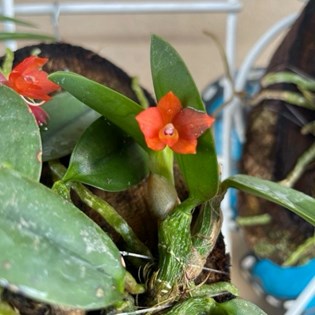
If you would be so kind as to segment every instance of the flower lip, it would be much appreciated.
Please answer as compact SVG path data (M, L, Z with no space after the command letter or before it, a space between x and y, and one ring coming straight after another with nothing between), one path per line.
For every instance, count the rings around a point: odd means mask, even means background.
M159 140L166 145L170 147L171 147L178 141L179 137L178 131L176 129L172 123L169 123L159 130Z
M140 129L144 135L146 143L150 149L158 151L163 149L165 146L169 146L174 152L182 154L192 154L196 153L197 142L197 138L201 136L214 122L214 118L201 111L196 110L192 108L183 108L179 99L173 92L169 92L160 99L156 107L151 107L139 113L136 117Z
M173 124L171 123L168 124L164 127L163 132L165 136L173 136L175 132L175 128Z

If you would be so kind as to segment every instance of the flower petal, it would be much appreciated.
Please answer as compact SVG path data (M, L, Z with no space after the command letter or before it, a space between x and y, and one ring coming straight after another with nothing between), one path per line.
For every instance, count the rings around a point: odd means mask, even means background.
M147 146L151 149L155 151L159 151L165 148L166 144L162 142L159 138L155 138L155 137L153 138L145 138Z
M156 137L158 138L159 130L164 127L161 115L159 111L156 107L151 107L146 109L141 112L135 117L144 136L149 138Z
M162 97L159 101L157 105L157 107L161 114L163 121L163 125L165 125L172 122L175 116L180 112L182 108L181 103L177 96L172 92L168 92L167 94Z
M49 80L48 81L47 73L39 69L47 62L48 58L41 58L34 56L32 56L25 59L13 69L9 76L8 82L8 86L15 90L19 94L30 98L42 100L49 100L50 98L49 93L56 91L59 87L58 85Z
M153 150L161 150L166 146L159 138L159 132L162 127L163 129L163 123L161 115L159 111L156 107L151 107L144 110L137 115L136 119L139 125L140 129L144 135L146 143L149 148Z
M35 106L29 105L29 107L35 117L36 120L39 126L40 125L47 124L48 117L49 117L46 111L44 111L41 107L37 106Z
M189 108L184 108L174 119L173 123L175 127L179 133L179 138L190 139L196 139L202 135L213 123L215 119L207 114L206 113Z
M197 143L197 139L189 139L179 138L179 140L170 148L175 152L181 154L196 154Z
M44 58L33 55L26 58L16 66L14 68L12 71L12 73L19 73L17 74L22 75L26 72L41 68L48 60L48 58Z

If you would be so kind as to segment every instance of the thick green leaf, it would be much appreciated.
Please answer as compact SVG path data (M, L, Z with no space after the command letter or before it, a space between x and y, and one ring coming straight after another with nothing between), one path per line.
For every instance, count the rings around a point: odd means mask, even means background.
M42 165L41 161L42 149L39 129L33 115L30 112L27 106L18 94L7 87L2 85L0 88L0 166L3 165L13 168L31 178L35 180L39 180Z
M184 107L190 107L198 110L205 111L205 109L199 93L193 80L185 64L175 49L166 42L157 36L153 36L151 43L151 69L155 92L157 99L159 99L169 91L173 91L180 99ZM197 154L176 154L176 158L178 162L190 192L190 196L200 202L206 201L216 194L218 187L218 164L212 135L210 129L198 139Z
M147 155L143 150L132 138L128 137L117 127L102 117L95 122L88 128L79 141L72 154L69 167L65 175L64 180L78 181L89 185L109 191L120 191L126 189L142 180L148 174Z
M268 315L264 311L254 304L248 301L244 300L240 298L235 298L227 302L221 303L217 303L217 309L215 313L214 311L214 314L227 315Z
M1 168L0 174L0 284L5 287L14 288L29 297L45 302L89 309L105 307L113 304L122 298L125 272L121 264L119 251L109 237L92 221L78 209L42 185L25 178L21 174L9 169Z
M76 74L68 72L55 72L49 76L49 78L82 102L102 115L135 139L140 145L147 149L143 136L135 119L135 117L143 108L132 100L117 92L96 82Z
M293 189L284 186L278 183L273 182L250 176L246 175L236 175L226 179L222 184L225 189L229 187L233 187L246 192L273 202L290 210L304 219L313 225L315 225L315 199L303 193Z
M156 95L158 99L165 95L167 92L172 91L179 97L184 107L189 107L204 111L205 109L200 94L190 73L181 57L175 49L167 42L157 36L153 35L151 41L151 69L153 82Z
M68 93L64 92L56 95L49 101L43 105L43 109L48 113L49 117L48 124L41 130L41 134L43 145L43 160L46 161L56 159L71 153L78 140L88 126L100 116L100 115L85 105Z

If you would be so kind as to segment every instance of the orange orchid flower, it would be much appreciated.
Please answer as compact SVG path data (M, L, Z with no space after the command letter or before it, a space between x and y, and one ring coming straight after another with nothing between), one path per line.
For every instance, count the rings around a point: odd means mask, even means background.
M23 97L24 100L35 117L37 122L39 125L46 124L48 115L40 106L52 97L47 95L59 89L59 86L48 79L47 73L40 68L46 63L47 63L48 59L35 56L31 56L24 59L23 61L13 68L7 80L1 73L0 78L0 84L5 84L14 90Z
M141 130L144 135L147 146L151 149L157 151L164 149L167 146L171 148L174 152L182 154L196 154L197 138L201 136L214 122L214 118L204 113L191 108L183 108L179 99L173 92L169 92L160 99L156 107L151 107L139 113L136 117L138 123Z
M38 100L45 101L49 100L51 98L48 94L53 92L60 88L59 86L48 79L46 71L41 70L41 68L48 60L47 58L43 58L35 56L30 56L14 67L8 78L7 85L16 91L16 92L25 97Z

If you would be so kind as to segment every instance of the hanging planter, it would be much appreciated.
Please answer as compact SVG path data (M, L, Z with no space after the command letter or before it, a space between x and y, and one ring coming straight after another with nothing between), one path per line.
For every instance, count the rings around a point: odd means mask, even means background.
M315 119L314 102L312 97L314 93L314 42L313 38L315 6L313 1L309 1L293 25L272 57L265 75L261 80L261 89L252 99L252 106L248 112L247 119L247 133L241 161L241 172L251 175L279 182L284 185L294 188L314 197L314 182L315 178L314 157L314 130L312 126ZM238 212L240 216L249 219L256 217L266 216L267 220L258 225L254 223L242 226L249 245L250 252L254 252L254 257L250 254L242 262L243 268L261 288L263 293L269 296L269 301L274 301L278 306L283 304L287 300L297 299L315 275L315 270L313 266L315 254L314 237L314 225L306 222L288 211L265 200L246 195L240 194L238 205ZM312 308L313 302L311 298L307 309Z

